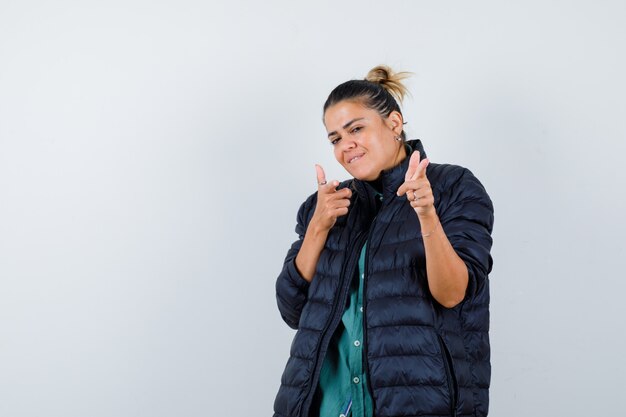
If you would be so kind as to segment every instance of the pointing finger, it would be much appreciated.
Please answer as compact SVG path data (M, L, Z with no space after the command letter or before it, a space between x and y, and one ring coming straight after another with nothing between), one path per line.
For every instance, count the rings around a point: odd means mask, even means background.
M407 167L407 171L405 175L405 180L409 180L413 178L419 164L420 159L420 155L419 151L414 151L411 155L408 168Z
M409 165L405 175L405 180L409 180L413 179L414 176L419 164L420 159L420 155L419 151L414 151L416 152L413 152L410 158Z
M426 169L429 163L429 162L428 158L424 158L419 164L415 173L414 174L414 178L412 179L416 179L426 177Z
M316 171L317 177L318 186L321 186L326 184L327 183L324 170L323 169L321 166L322 165L315 164Z

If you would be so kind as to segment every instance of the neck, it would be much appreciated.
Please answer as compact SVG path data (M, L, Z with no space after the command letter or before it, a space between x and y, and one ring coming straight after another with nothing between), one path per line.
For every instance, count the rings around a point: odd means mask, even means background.
M407 156L406 147L404 141L401 141L400 144L398 151L396 155L396 158L393 166L395 166L402 162Z
M398 165L407 157L406 146L404 142L405 141L402 141L395 155L392 163L388 166L383 169L383 171L389 170L390 169ZM380 173L379 175L378 179L379 177L380 179Z

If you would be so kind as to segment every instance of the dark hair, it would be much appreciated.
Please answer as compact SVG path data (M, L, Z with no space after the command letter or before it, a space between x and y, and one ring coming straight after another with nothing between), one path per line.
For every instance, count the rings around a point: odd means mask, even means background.
M345 100L359 101L367 107L376 111L384 118L388 117L392 111L396 111L402 114L398 101L402 102L403 98L408 92L401 80L409 76L411 73L405 72L394 73L389 66L379 65L370 70L367 75L363 80L351 80L343 83L334 88L329 95L323 107L324 114L328 107ZM406 141L406 135L403 129L401 135L402 139Z

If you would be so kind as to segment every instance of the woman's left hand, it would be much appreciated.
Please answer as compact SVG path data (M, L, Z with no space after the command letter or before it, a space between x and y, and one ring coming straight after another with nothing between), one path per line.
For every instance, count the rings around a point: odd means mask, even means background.
M397 191L398 196L405 194L408 200L420 219L432 216L436 216L436 211L434 205L434 198L429 180L426 175L426 169L429 163L428 157L420 161L420 151L414 151L411 156L405 178L405 182L401 185Z

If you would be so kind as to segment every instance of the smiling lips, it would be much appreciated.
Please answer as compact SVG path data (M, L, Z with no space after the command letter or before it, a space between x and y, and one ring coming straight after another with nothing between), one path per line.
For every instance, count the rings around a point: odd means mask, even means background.
M365 153L363 153L353 156L349 159L348 159L347 163L350 164L356 161L361 158L364 154Z

